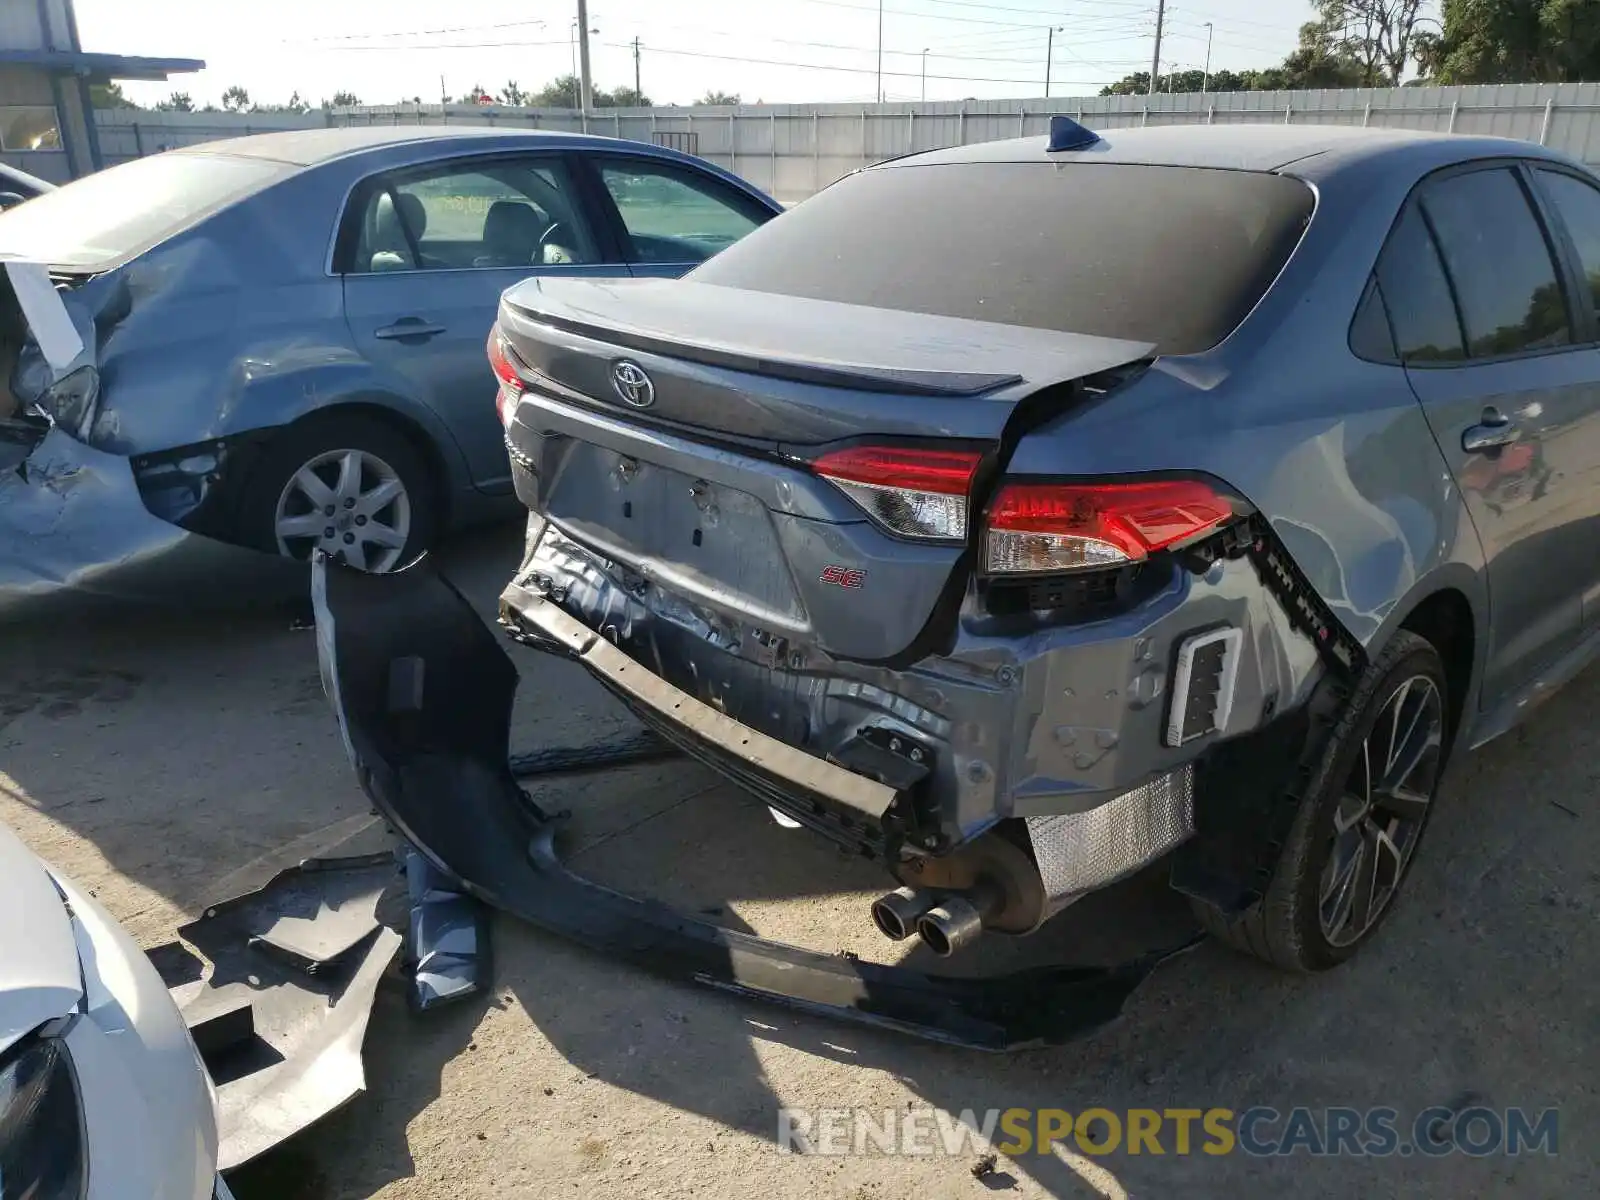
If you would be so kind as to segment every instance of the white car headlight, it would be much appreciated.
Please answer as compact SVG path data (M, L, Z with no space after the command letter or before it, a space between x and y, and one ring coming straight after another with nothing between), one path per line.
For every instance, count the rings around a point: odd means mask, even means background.
M0 1200L81 1200L87 1180L82 1111L75 1074L65 1046L58 1038L31 1036L0 1056Z

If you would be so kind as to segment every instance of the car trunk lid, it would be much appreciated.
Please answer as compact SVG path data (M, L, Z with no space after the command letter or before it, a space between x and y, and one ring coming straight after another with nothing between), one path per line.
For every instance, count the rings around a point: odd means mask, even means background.
M771 639L857 659L892 659L915 641L954 579L970 534L942 539L897 537L811 464L837 446L887 445L913 453L950 448L981 458L980 477L1000 465L1023 404L1052 388L1146 359L1147 344L673 281L586 281L539 279L512 288L502 303L499 326L526 389L507 434L523 473L524 499L572 537L696 609L693 620L727 623L718 636L744 644L758 630L764 655L774 656Z

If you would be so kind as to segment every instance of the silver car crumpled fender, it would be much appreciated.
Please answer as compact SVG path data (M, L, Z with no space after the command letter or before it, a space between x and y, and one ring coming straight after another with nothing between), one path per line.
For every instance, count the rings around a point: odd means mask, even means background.
M42 613L59 621L68 606L90 601L168 603L215 595L217 578L230 580L229 596L271 601L305 593L305 566L185 530L147 508L130 458L90 444L99 409L99 335L127 301L126 288L112 290L104 311L92 313L79 294L55 288L42 265L7 259L4 271L29 336L17 349L15 368L0 395L0 622Z
M1129 996L1158 964L1185 947L1157 950L1111 967L1060 966L986 978L947 978L804 949L729 930L592 883L566 870L556 849L560 819L542 812L518 786L509 759L509 724L519 674L498 638L426 557L398 573L376 576L345 568L318 555L312 565L312 591L323 680L353 766L368 796L399 833L465 892L542 928L663 975L827 1016L896 1030L936 1041L993 1051L1064 1042L1115 1019Z

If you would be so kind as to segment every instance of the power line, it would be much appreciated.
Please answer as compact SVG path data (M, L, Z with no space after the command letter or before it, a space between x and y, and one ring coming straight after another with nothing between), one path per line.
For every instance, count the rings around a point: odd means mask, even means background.
M426 45L355 45L338 47L343 51L440 51L460 49L550 47L568 45L569 41L497 41L493 42L454 42ZM948 54L929 50L929 57L951 61L993 62L1017 65L1032 63L1036 56L1020 57ZM764 39L781 44L867 54L876 52L873 47L788 39ZM1069 55L1086 66L1123 66L1138 60L1115 60L1093 61L1084 59L1068 50ZM893 56L920 57L921 50L894 50L886 47L882 53ZM1081 46L1123 41L1123 37L1076 43ZM739 55L715 56L706 53L705 57L724 57L731 61L743 61L745 56ZM605 43L634 51L634 42L624 44ZM652 45L641 43L641 49L655 49ZM1028 82L1013 80L996 80L996 82ZM912 74L887 71L883 74ZM693 27L676 27L695 31ZM799 67L810 64L794 63Z
M666 55L844 73L874 75L878 73L874 68L853 67L793 60L773 59L666 48L653 44L641 43L640 49ZM348 50L365 50L434 52L467 49L546 47L567 45L567 42L498 41L494 42L457 42L433 45L377 46L352 46L342 48ZM1033 84L1038 80L979 76L939 75L928 74L928 80L974 83ZM920 78L921 72L885 70L881 73L886 77ZM1059 80L1062 84L1070 86L1100 86L1101 80ZM625 43L601 43L610 48L633 50L632 41ZM1125 62L1102 64L1109 66L1128 65L1133 59ZM870 52L857 47L851 49L857 52ZM1000 60L1021 62L1027 60ZM1101 64L1083 63L1090 66Z
M365 40L373 38L386 37L432 36L438 34L467 32L472 33L530 26L542 26L547 23L540 18L527 20L467 26L457 26L423 30L399 31L330 35L288 41L282 44L299 44Z
M1011 6L981 2L977 0L925 0L925 2L953 7L972 8L988 11L1024 13L1036 16L1042 23L1055 23L1078 14L1056 14L1047 9L1020 8ZM1128 10L1144 10L1149 8L1149 4L1139 0L1099 0L1099 7Z
M788 60L765 59L739 55L721 55L708 52L671 49L647 44L644 48L659 54L755 64L799 68L855 74L877 75L875 68L848 67ZM929 74L926 78L939 81L1017 84L1032 84L1038 80ZM920 77L920 72L906 72L884 69L882 75L915 79ZM1066 80L1061 82L1071 85L1093 86L1099 81L1079 80Z

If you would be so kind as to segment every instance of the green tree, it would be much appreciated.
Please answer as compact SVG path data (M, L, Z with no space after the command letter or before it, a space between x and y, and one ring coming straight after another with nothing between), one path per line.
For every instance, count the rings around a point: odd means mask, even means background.
M361 101L357 95L349 91L342 90L336 92L330 100L323 100L322 105L323 109L332 108L355 107L360 105Z
M304 100L299 92L295 90L291 94L290 98L281 106L274 106L273 111L282 111L297 114L302 114L309 111L311 107L309 103Z
M521 86L514 81L508 81L499 92L499 101L506 105L518 107L522 106L527 102L528 94Z
M174 91L166 100L159 102L156 107L158 111L181 112L195 112L195 106L192 98L189 93Z
M728 93L716 90L709 90L697 103L701 105L716 106L735 106L741 103L740 96L736 93Z
M233 112L242 112L249 108L251 103L248 91L241 86L232 85L222 93L221 101L224 111Z
M619 87L608 93L597 92L595 98L596 107L612 107L627 108L652 106L652 101L647 95L637 93L630 87Z
M1420 51L1424 69L1441 84L1521 82L1561 82L1600 78L1600 7L1591 0L1443 0L1441 35L1426 39Z
M134 109L140 106L126 97L118 83L113 81L105 83L92 83L89 88L92 108L103 110L114 109Z
M569 74L558 77L527 98L527 103L534 107L563 108L579 108L580 83L576 76Z
M1417 24L1421 17L1422 0L1313 0L1319 18L1310 44L1330 53L1333 60L1359 64L1360 86L1399 86L1404 72L1415 56ZM1302 28L1301 49L1308 47L1307 30Z
M493 95L486 90L481 84L475 84L470 90L459 98L457 103L466 104L481 104L493 102Z

